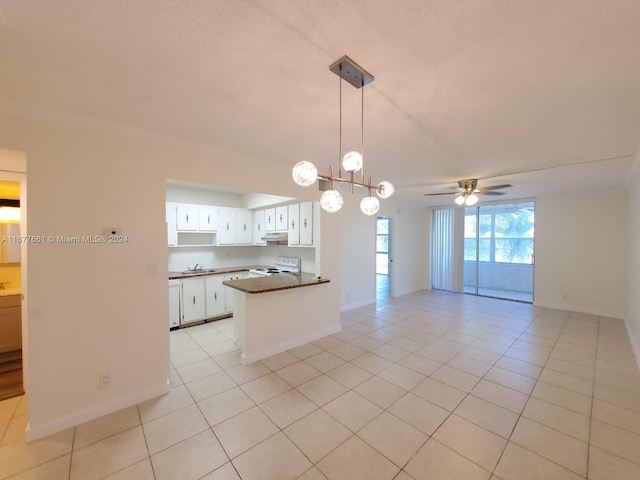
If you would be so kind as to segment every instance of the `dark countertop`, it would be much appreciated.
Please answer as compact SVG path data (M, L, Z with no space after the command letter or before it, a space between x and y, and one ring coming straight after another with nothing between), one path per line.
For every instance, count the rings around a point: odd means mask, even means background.
M295 288L311 286L330 282L329 278L316 279L314 274L304 272L299 275L287 273L281 273L269 276L225 281L222 284L249 294L264 293Z
M197 271L185 273L186 272L168 272L168 279L179 279L203 276L225 274L241 272L260 267L265 268L264 266L260 265L248 265L250 266L227 267L220 268L199 270Z

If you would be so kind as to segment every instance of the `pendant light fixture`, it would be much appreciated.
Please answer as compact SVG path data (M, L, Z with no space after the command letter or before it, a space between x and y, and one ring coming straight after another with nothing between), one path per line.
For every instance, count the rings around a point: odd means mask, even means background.
M338 169L338 176L334 176L333 167L330 167L328 176L318 174L318 170L312 162L306 161L299 162L293 167L292 176L295 183L304 187L310 186L318 179L319 189L323 192L320 199L320 205L326 212L333 213L339 211L344 201L341 193L334 188L334 183L341 183L350 185L350 193L354 193L354 187L359 187L367 189L368 195L363 198L360 203L360 210L367 215L375 215L381 206L377 197L384 199L389 198L394 192L394 186L389 181L383 181L373 186L369 175L367 184L365 182L363 160L364 100L363 89L361 99L361 151L349 151L342 157L342 81L345 80L356 88L362 88L373 81L374 77L345 55L330 66L330 70L340 77L340 126L339 151L341 160ZM357 172L361 172L359 180L354 179ZM348 174L347 178L342 177L343 170ZM373 190L378 197L372 195Z

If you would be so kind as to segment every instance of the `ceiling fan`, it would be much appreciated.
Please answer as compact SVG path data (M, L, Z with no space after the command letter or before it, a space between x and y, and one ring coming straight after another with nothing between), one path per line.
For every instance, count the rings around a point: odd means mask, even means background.
M490 186L482 188L477 188L478 179L463 179L458 181L458 191L456 192L428 193L423 195L427 196L446 195L457 195L454 201L459 205L463 205L464 204L468 206L474 205L478 200L477 195L503 195L506 193L495 191L513 186L510 184L505 184Z

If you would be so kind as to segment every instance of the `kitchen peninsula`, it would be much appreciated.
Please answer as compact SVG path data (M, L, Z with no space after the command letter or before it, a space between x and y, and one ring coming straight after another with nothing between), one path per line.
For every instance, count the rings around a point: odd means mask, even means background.
M328 324L323 306L327 300L323 285L329 283L329 279L320 279L309 273L280 273L275 275L226 281L222 284L233 289L234 301L234 333L237 345L242 349L241 360L244 365L337 332L341 330L340 324Z

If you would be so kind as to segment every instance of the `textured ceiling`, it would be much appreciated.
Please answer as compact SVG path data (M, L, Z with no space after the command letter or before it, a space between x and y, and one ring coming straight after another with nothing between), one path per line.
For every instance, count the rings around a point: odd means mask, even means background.
M424 205L449 203L449 197L422 197L422 193L452 190L459 178L488 178L479 184L513 183L505 198L523 198L564 191L620 188L640 143L640 3L636 0L538 0L534 2L493 0L369 0L365 1L301 0L55 0L0 0L0 97L30 106L65 112L208 145L246 152L290 166L302 158L314 161L323 172L338 159L338 79L327 67L346 53L377 78L364 89L365 167L375 180L387 179L395 183L399 196ZM343 84L343 149L360 146L360 91Z

